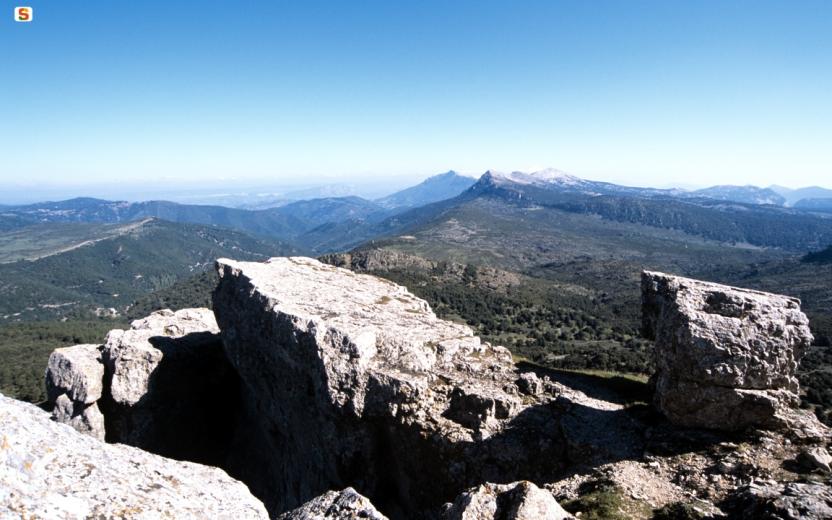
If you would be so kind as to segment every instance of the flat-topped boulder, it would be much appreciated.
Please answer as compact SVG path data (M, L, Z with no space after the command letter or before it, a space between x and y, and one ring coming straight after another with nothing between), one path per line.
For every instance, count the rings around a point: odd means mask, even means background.
M563 450L553 395L541 388L536 395L518 389L518 375L508 350L481 341L467 326L439 319L425 302L392 282L330 266L308 258L275 258L263 263L218 260L220 281L212 300L228 358L241 376L252 440L244 444L263 459L262 470L244 480L259 483L275 500L269 507L279 511L297 506L327 490L353 486L391 516L418 516L421 510L436 509L462 491L495 476L514 480L543 478L560 468ZM252 468L238 468L242 476Z
M267 519L268 515L262 503L251 494L245 485L231 478L221 469L168 459L129 446L105 444L66 425L51 421L48 413L32 405L0 396L0 518L38 518L61 519L96 518L129 518L144 519L167 518Z
M644 272L642 279L644 334L655 339L656 384L655 404L671 421L682 426L734 430L756 427L783 429L800 419L794 409L799 403L796 370L805 350L813 340L807 317L801 312L798 298L732 287L655 272Z

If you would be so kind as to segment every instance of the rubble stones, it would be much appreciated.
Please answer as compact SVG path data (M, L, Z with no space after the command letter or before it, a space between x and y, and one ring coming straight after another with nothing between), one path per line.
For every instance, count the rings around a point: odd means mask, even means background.
M561 520L574 518L560 506L550 492L539 488L531 482L522 481L509 484L499 484L487 483L462 493L453 503L447 505L443 514L443 520Z

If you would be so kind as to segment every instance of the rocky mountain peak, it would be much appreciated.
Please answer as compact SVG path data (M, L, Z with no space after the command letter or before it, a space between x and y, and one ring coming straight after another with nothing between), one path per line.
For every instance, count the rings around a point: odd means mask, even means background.
M486 172L489 181L499 185L510 184L530 185L543 187L566 186L572 187L582 185L586 182L579 178L557 169L550 168L530 172L514 171L507 173L498 172L491 170Z

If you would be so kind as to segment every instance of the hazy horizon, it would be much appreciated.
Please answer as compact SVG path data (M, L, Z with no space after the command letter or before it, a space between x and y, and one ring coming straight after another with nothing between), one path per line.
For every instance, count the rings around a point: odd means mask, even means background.
M33 0L34 21L24 25L0 15L0 68L5 92L0 98L0 180L6 190L24 192L31 189L56 191L129 184L213 185L222 183L323 184L360 182L405 185L444 171L529 170L552 166L583 178L636 186L785 185L791 187L829 184L832 172L832 32L827 30L832 8L829 2L638 2L423 2L418 4L306 2L292 5L260 2L237 6L220 3L116 3L96 0L80 5Z
M499 170L492 168L479 172L471 172L452 169L421 175L392 176L386 179L369 176L323 178L319 179L237 179L231 178L184 182L173 178L126 182L110 182L44 185L7 184L0 194L0 204L14 205L86 197L135 202L153 200L166 200L183 203L206 204L236 195L247 195L251 198L260 197L264 199L286 197L293 200L325 197L358 196L372 200L377 199L420 183L432 177L452 171L462 175L477 179L488 170L505 172L518 171L534 172L537 168ZM614 182L621 185L665 189L675 188L689 191L715 186L682 182L674 183L636 184L624 182ZM787 182L778 185L791 189L814 187L830 188L832 185L791 186ZM323 194L315 194L315 190L324 190ZM302 192L313 192L305 197ZM764 189L770 186L755 185ZM605 181L602 179L586 179L596 181Z

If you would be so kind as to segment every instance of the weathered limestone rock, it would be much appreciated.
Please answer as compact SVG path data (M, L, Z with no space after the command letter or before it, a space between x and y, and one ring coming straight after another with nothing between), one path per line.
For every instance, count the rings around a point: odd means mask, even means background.
M448 504L443 514L444 520L562 520L575 518L563 509L549 492L542 489L527 481L522 481L509 484L497 484L487 483L462 493L452 504Z
M178 518L268 519L264 506L250 494L245 485L232 479L222 470L193 463L174 461L127 446L103 444L64 425L50 420L48 414L35 406L0 396L0 518L39 518L62 519L93 518L135 518L139 519Z
M69 424L80 432L88 434L100 440L104 440L105 432L104 419L96 402L102 397L104 369L101 359L101 354L99 345L77 345L72 347L60 348L52 352L48 361L46 376L46 388L49 401L54 404L53 417L56 421Z
M110 393L114 402L123 405L135 405L148 394L151 374L156 370L166 354L170 356L180 355L180 350L189 350L207 348L217 344L218 329L211 309L185 309L175 312L164 310L158 311L145 318L133 322L128 330L113 330L108 334L104 348L105 360L111 374Z
M103 358L106 370L109 395L101 405L105 416L108 441L124 443L174 458L218 465L224 463L236 423L236 411L239 393L237 375L225 358L213 313L208 309L185 309L175 312L165 310L156 312L143 319L134 321L129 330L115 330L110 332L103 347Z
M485 481L499 479L543 481L560 468L564 449L553 395L541 391L538 395L522 395L517 385L518 376L508 351L482 342L465 326L438 319L425 302L389 281L336 268L307 258L275 258L263 264L218 260L220 282L212 298L227 354L243 381L244 425L234 445L249 450L249 454L238 453L236 460L258 460L259 464L232 468L261 497L271 497L266 506L273 511L287 511L328 490L353 486L390 516L417 518L426 510L435 510L464 490ZM539 386L530 381L525 390L539 391Z
M81 433L87 434L101 441L105 441L105 422L103 414L99 410L97 403L86 405L76 402L71 401L69 397L65 394L60 394L55 401L52 413L52 417L55 421L69 425Z
M85 404L92 404L102 397L104 371L101 362L101 354L99 345L75 345L77 346L55 349L49 357L47 369L46 386L49 399L54 401L61 394L66 394L70 400Z
M683 426L735 430L751 427L782 429L794 423L798 412L791 410L798 404L796 369L805 349L812 341L807 318L800 310L800 300L786 296L736 288L654 272L644 272L642 279L644 334L655 339L656 379L655 404L673 422Z
M799 483L789 483L783 484L771 482L749 485L734 495L725 506L732 518L746 520L767 519L790 520L827 520L832 518L832 488L823 484Z
M279 516L277 520L355 520L359 519L372 520L388 520L385 516L378 512L369 500L361 495L351 488L347 488L339 492L330 491L308 502L299 508Z
M819 446L807 448L800 453L798 460L804 467L810 470L819 470L826 473L832 473L832 457L826 449Z
M226 360L213 312L208 309L187 309L174 312L164 309L132 323L130 329L110 331L103 346L83 345L57 350L51 355L46 378L54 419L100 439L132 445L165 456L213 464L224 463L236 423L239 386L235 371Z

